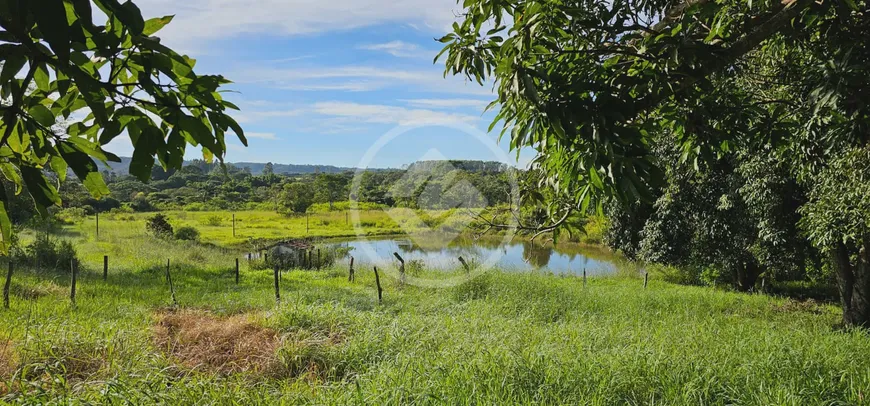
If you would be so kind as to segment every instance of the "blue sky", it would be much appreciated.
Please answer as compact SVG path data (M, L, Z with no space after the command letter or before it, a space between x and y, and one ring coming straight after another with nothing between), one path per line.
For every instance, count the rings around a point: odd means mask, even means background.
M460 8L451 0L333 0L329 1L263 0L252 2L237 0L138 0L145 18L174 14L175 21L158 34L166 44L196 59L198 73L219 73L236 82L229 87L239 93L226 96L243 110L235 115L249 136L249 148L245 148L235 139L229 142L226 160L347 166L398 167L428 156L455 159L508 160L522 167L532 156L525 150L517 164L515 153L508 153L506 138L499 147L503 153L495 153L487 143L494 144L497 134L487 135L488 141L472 134L485 132L495 113L482 114L485 105L494 98L490 87L467 82L461 77L443 78L443 65L431 63L442 45L433 39L446 33ZM386 135L401 132L371 156L371 161L362 162L370 148ZM129 140L109 145L113 152L129 156ZM198 154L191 151L187 156L194 159Z

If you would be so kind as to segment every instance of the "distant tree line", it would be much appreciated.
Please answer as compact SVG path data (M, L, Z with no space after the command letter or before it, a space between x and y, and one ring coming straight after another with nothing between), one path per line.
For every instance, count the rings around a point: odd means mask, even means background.
M499 163L476 161L429 161L412 164L405 169L393 169L361 171L357 186L352 185L356 172L288 174L276 174L271 163L263 164L261 174L255 176L250 169L229 164L222 168L219 164L196 160L188 163L179 170L164 171L162 167L155 165L152 169L151 181L146 183L133 176L117 174L106 169L103 173L110 191L110 196L96 201L76 178L68 177L59 187L65 207L82 207L89 213L115 209L140 212L174 209L199 211L204 210L239 210L248 209L271 210L286 213L305 213L315 204L323 204L329 209L335 208L335 203L350 200L381 205L419 209L446 209L460 207L482 207L508 203L511 190L511 176L520 171Z

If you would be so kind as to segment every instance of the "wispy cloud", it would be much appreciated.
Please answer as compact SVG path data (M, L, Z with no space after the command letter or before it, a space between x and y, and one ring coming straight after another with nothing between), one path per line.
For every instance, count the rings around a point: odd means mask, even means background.
M447 109L460 108L464 108L468 107L481 110L481 111L491 102L487 100L477 99L445 98L447 99L401 99L400 101L414 107Z
M421 49L418 45L397 40L391 42L376 44L367 44L359 46L358 49L374 51L384 52L396 57L409 58L413 58L432 57L432 53L427 50Z
M365 104L345 102L322 102L313 104L312 111L321 115L353 120L358 122L369 123L403 125L466 123L472 123L480 118L471 115L455 113L449 113L424 109L410 109L402 107L376 104Z
M276 140L277 138L275 134L274 133L258 132L246 132L245 134L247 138L255 138L269 140Z
M405 0L397 2L392 0L340 0L320 1L298 0L261 0L254 2L223 0L188 0L181 2L174 0L138 0L137 4L146 16L176 14L174 22L161 31L160 36L168 41L169 46L189 45L197 42L231 37L242 34L268 33L274 35L296 35L339 31L390 23L416 23L435 31L445 30L455 19L455 12L461 9L454 0Z
M242 123L250 123L260 121L271 118L279 118L294 117L298 116L305 111L302 109L268 110L256 110L256 108L245 108L244 106L240 112L235 112L233 115L237 122Z
M352 66L306 68L291 68L287 69L256 67L245 68L231 74L235 81L242 83L265 84L275 87L289 90L330 91L370 91L398 87L408 89L444 93L492 95L490 88L455 77L444 78L439 68L421 69L398 69L386 67Z

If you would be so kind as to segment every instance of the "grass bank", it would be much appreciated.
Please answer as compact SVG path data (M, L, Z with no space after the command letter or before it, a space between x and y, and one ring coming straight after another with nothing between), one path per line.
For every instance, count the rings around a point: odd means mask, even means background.
M703 288L679 286L652 279L647 289L629 273L590 279L585 288L581 279L494 271L451 288L431 289L404 286L382 275L385 292L384 304L377 304L374 276L369 264L357 263L357 281L349 282L344 267L318 271L289 271L281 275L282 302L276 306L270 272L247 269L243 260L241 284L233 283L233 254L200 245L128 236L110 227L99 241L73 231L65 235L75 241L84 261L75 310L68 304L69 275L19 271L14 278L11 310L0 312L0 401L25 403L240 404L306 403L311 404L495 404L518 403L571 404L863 404L870 388L870 341L863 331L837 331L838 311L833 307ZM169 309L170 297L163 271L168 256L180 309ZM109 281L101 281L102 253L112 253ZM444 277L424 270L423 276Z

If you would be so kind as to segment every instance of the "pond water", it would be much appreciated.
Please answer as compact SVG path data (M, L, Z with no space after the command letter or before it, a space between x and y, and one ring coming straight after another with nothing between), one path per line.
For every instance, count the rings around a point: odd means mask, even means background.
M525 241L506 242L496 239L460 239L445 241L434 238L415 237L370 237L366 239L326 243L326 246L351 248L350 253L358 264L365 263L385 264L396 263L393 253L398 252L405 261L420 261L429 269L455 269L460 267L459 256L474 264L485 264L508 271L544 271L560 274L583 274L584 268L589 276L615 273L615 256L605 249L571 244L560 244L556 245Z

